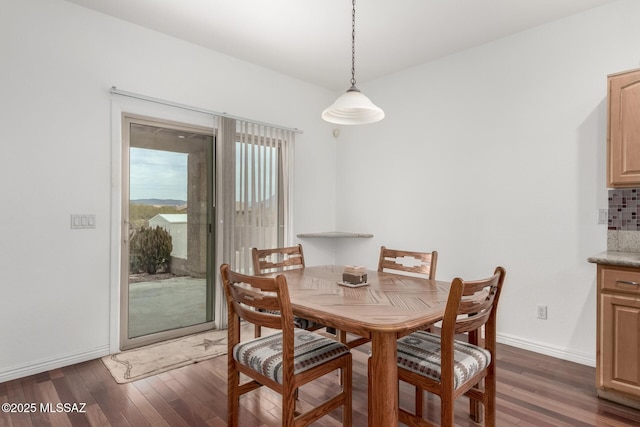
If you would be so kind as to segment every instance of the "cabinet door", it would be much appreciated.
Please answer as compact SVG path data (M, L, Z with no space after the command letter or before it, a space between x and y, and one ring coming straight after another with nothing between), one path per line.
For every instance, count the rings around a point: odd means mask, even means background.
M608 97L609 110L608 149L608 187L629 187L640 186L640 70L632 71L609 76L608 81L609 90Z
M601 294L602 324L603 329L600 336L602 349L602 365L599 378L600 386L617 390L624 393L640 396L640 298L629 296L623 296L611 294Z

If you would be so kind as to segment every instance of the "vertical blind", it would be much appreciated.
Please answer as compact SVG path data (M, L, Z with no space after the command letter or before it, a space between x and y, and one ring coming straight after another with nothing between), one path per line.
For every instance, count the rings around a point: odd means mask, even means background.
M223 245L222 262L228 262L234 270L249 274L253 273L251 258L251 247L266 248L284 246L289 239L288 232L291 219L289 214L290 194L289 181L290 157L295 136L295 132L260 124L222 117L220 125L220 133L224 162L222 166L223 228Z
M223 263L228 263L234 270L252 275L251 249L283 246L290 242L291 237L292 223L290 204L291 185L289 177L292 172L295 131L278 128L227 117L219 117L218 127L219 145L221 152L218 161L218 177L219 183L217 240L218 246L216 267ZM215 312L218 328L227 328L227 309L220 282L218 283Z

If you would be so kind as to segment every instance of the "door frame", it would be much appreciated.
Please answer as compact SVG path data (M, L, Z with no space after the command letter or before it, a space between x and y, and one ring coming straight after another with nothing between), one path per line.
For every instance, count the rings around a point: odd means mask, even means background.
M214 136L212 167L218 168L217 154L218 148L215 141L216 125L216 118L211 114L143 100L125 96L113 96L111 100L111 216L111 231L110 292L109 353L116 353L121 351L121 283L122 269L121 269L123 229L122 205L123 179L123 119L124 115L155 119L164 122L174 122L204 129ZM221 305L220 287L218 275L212 270L210 271L213 290L213 321L205 323L206 329L214 329L219 321L216 307ZM216 213L216 188L213 187L212 220L215 225ZM214 241L211 249L212 255L212 265L215 265L215 259L217 255L217 246ZM217 179L219 174L215 173L213 179Z

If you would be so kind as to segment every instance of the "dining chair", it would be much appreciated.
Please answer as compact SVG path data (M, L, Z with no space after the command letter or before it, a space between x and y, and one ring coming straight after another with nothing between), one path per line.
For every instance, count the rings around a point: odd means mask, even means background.
M394 273L407 273L425 277L434 280L436 275L436 271L438 254L437 251L427 252L421 252L391 249L381 246L378 267L378 272L388 271Z
M452 281L444 316L440 335L419 331L407 335L397 340L398 379L415 387L415 414L401 407L398 420L410 426L431 426L435 425L423 419L423 390L440 396L441 403L440 426L454 427L454 412L455 400L462 395L468 395L470 404L470 414L476 423L482 420L480 402L484 408L484 427L494 427L496 419L496 319L498 302L505 277L505 269L498 266L491 277L482 280L468 281L456 278ZM469 333L467 341L456 340L456 334ZM481 329L484 329L484 339L479 339Z
M252 248L253 271L255 275L258 275L286 270L304 268L305 264L302 244L295 245L297 246L262 249ZM298 328L314 331L325 327L324 325L302 318L294 316L294 325ZM255 325L255 337L261 337L261 329L260 325Z
M282 395L281 425L288 427L306 426L342 406L342 424L350 427L352 420L352 356L348 348L335 340L310 331L294 328L293 315L286 279L283 275L272 277L249 276L232 271L227 263L220 267L228 311L228 426L237 427L240 422L240 396L264 386ZM343 383L340 391L320 404L301 413L296 413L296 389L335 370L342 370ZM271 335L241 342L240 319L281 331ZM249 382L240 382L241 373L250 378ZM281 314L275 315L270 312L275 310Z

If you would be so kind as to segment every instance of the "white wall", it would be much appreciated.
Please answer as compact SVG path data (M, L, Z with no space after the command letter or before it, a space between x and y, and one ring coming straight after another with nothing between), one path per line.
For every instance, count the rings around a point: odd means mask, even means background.
M506 267L507 277L499 315L501 341L587 364L595 365L595 266L585 259L606 249L606 225L597 225L597 209L608 207L605 181L606 133L606 74L639 67L640 1L625 0L570 17L373 82L361 88L388 116L379 124L344 131L338 143L337 192L338 228L375 234L374 239L349 241L339 248L337 261L375 267L380 245L417 250L439 250L438 279L449 281L456 276L474 278L488 276L497 264ZM536 320L536 305L548 305L548 321Z
M250 64L88 10L60 0L3 0L0 10L0 177L1 186L0 243L0 382L109 353L110 341L111 225L111 87L197 107L304 130L296 145L297 172L295 193L296 233L316 226L329 229L335 228L335 143L330 126L319 119L320 111L334 99L333 93ZM70 230L71 213L95 213L97 228L90 230ZM323 263L334 263L334 253L309 244L306 256Z

